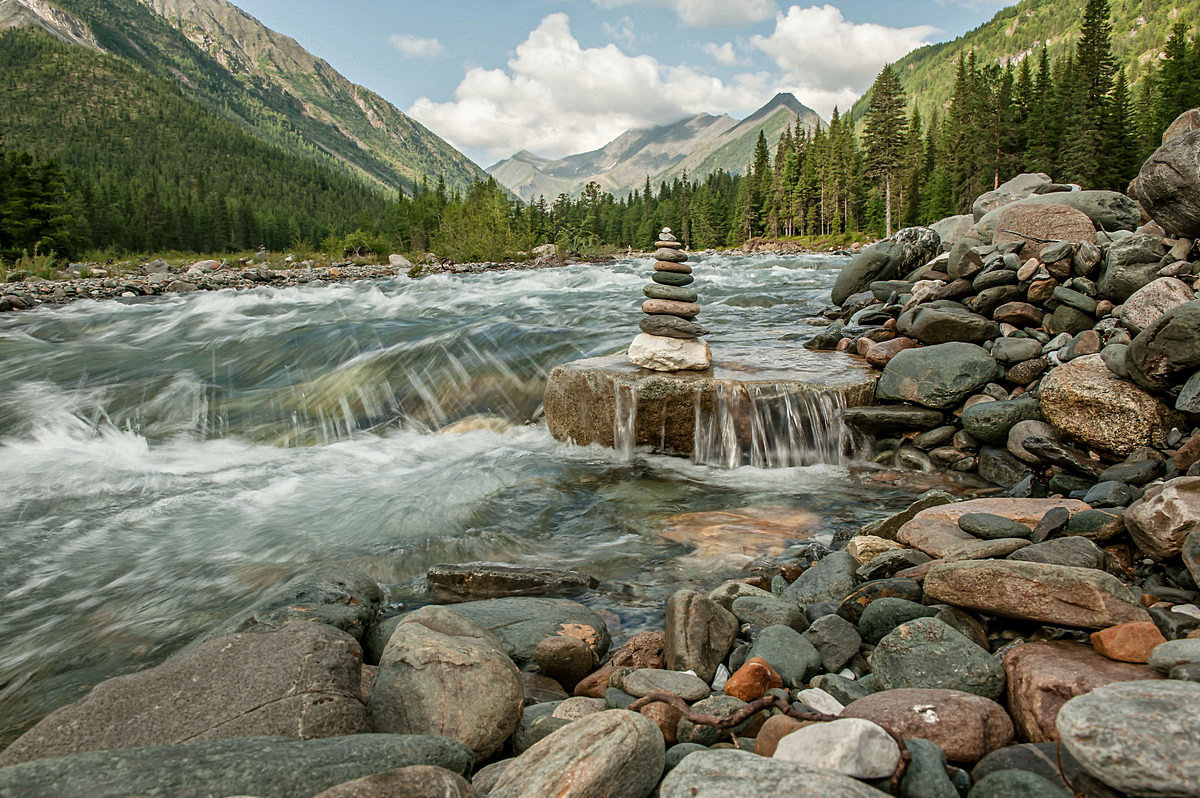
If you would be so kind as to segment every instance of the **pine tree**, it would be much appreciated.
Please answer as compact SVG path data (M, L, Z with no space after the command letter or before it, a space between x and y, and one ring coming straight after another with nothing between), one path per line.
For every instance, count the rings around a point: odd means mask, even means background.
M1134 126L1134 116L1129 94L1125 70L1119 68L1112 92L1109 119L1108 143L1112 183L1115 188L1121 188L1137 174L1141 161L1138 157L1138 150Z
M872 98L864 119L863 142L866 158L867 174L880 178L885 199L886 235L890 238L893 228L893 184L903 165L904 148L907 123L905 116L906 99L897 75L889 63L881 70L871 89Z
M1067 142L1063 154L1063 168L1068 179L1090 188L1111 188L1117 182L1112 164L1113 143L1110 133L1111 96L1116 68L1111 49L1111 33L1110 10L1107 0L1089 0L1085 10L1080 39L1075 47L1072 100Z

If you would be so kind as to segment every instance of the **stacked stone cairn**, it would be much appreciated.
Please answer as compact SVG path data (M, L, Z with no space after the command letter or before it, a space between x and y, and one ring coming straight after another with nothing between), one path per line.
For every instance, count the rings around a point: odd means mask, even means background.
M641 333L634 340L629 349L629 358L636 366L656 371L703 370L711 367L711 348L700 337L708 332L694 320L700 311L695 290L690 287L694 280L691 267L687 265L688 256L682 251L682 245L668 228L664 228L656 244L653 281L642 290L646 298L642 305L646 317L640 324Z

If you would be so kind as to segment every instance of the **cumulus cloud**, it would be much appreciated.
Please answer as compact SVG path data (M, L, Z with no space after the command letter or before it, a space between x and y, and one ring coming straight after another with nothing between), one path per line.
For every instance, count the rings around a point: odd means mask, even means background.
M389 44L394 48L409 57L436 57L446 54L446 48L435 38L420 38L406 34L394 34L388 37Z
M714 60L721 64L728 66L733 66L739 64L739 59L733 47L732 43L726 42L719 45L715 43L706 43L703 47L704 51Z
M767 54L784 73L784 81L790 84L800 99L827 118L835 103L844 110L867 90L884 64L895 61L915 48L929 43L928 38L937 28L925 25L902 28L892 28L872 23L855 23L846 19L836 6L827 5L802 8L793 4L785 14L777 14L775 31L768 36L757 35L751 38L751 44Z
M765 103L776 90L771 77L763 73L747 73L726 81L700 73L690 66L668 66L647 55L627 56L614 44L584 49L572 34L566 13L549 14L518 48L505 69L470 68L455 92L455 101L440 103L421 97L408 113L461 149L470 149L491 158L505 157L523 148L551 158L597 148L629 129L667 123L698 113L722 110L750 112Z
M768 20L779 10L775 0L647 0L593 0L598 5L605 8L613 8L621 6L650 4L668 8L674 11L685 25L693 27L706 27L729 26L744 27Z

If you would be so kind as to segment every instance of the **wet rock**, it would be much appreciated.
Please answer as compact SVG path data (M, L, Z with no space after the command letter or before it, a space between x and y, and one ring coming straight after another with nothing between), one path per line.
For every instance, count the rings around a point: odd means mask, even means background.
M665 762L665 748L662 734L653 722L639 714L616 709L591 715L574 722L543 739L519 756L501 776L490 793L491 798L524 798L535 795L602 794L617 798L645 798L654 788L662 774Z
M581 679L593 672L597 664L596 655L585 641L578 638L566 636L550 636L542 639L535 649L534 658L540 672L557 681L567 689L574 689Z
M854 702L842 712L842 717L863 718L874 722L902 738L920 737L937 745L949 760L959 763L974 763L995 749L1008 745L1013 739L1014 727L1006 711L996 702L972 693L943 689L894 689L880 692Z
M423 798L475 798L476 794L467 780L457 773L435 766L411 766L386 771L357 779L332 787L317 794L314 798Z
M1069 701L1058 714L1058 728L1064 746L1090 775L1115 789L1141 796L1193 796L1200 781L1200 716L1194 710L1200 700L1200 684L1175 681L1112 683Z
M576 637L588 643L599 660L608 650L610 639L606 624L598 614L578 603L563 599L524 597L514 597L462 603L454 606L454 610L494 633L504 646L505 652L517 661L533 660L537 645L545 636L559 635Z
M927 597L956 606L1001 616L1083 628L1103 628L1125 622L1149 620L1132 590L1111 575L1090 569L1006 560L957 562L935 565L926 576L923 586Z
M1130 377L1140 385L1149 389L1164 389L1183 384L1200 366L1200 337L1194 333L1200 326L1200 300L1176 306L1159 318L1134 338L1127 353L1126 364Z
M958 518L959 527L965 532L983 540L994 540L1006 538L1029 538L1033 532L1028 526L1002 516L989 513L965 513Z
M479 759L485 759L499 749L515 730L524 704L523 686L517 668L504 652L473 638L446 635L420 623L410 622L398 626L384 651L369 701L370 722L374 731L407 734L435 734L459 740L469 746Z
M954 497L945 491L934 490L923 494L915 501L902 511L863 526L859 531L859 535L871 535L880 537L885 539L894 540L899 530L919 513L925 510L942 505L955 503Z
M852 295L867 289L872 282L897 278L932 260L941 251L941 242L937 234L927 227L904 228L890 238L866 247L847 264L839 274L831 293L833 304L841 305Z
M838 603L854 589L857 563L850 555L844 552L833 552L808 569L784 591L783 598L801 607L805 607L814 603L826 601Z
M1023 499L989 498L965 501L928 508L917 514L899 529L898 538L901 542L919 549L935 557L944 557L962 545L975 541L973 537L961 531L958 524L959 517L968 513L989 513L1002 516L1027 526L1035 525L1050 509L1062 507L1072 514L1088 509L1087 505L1076 500L1066 499Z
M853 778L837 773L736 750L717 750L691 753L662 782L659 798L727 798L732 795L748 798L775 798L784 795L802 797L809 796L827 798L882 798L882 793Z
M338 567L329 567L299 575L244 612L233 617L190 645L240 632L278 629L294 621L312 621L329 625L342 630L361 642L365 631L378 614L383 602L383 591L375 581L359 571Z
M1200 237L1200 171L1195 154L1200 145L1200 131L1193 130L1176 136L1165 143L1146 160L1137 178L1137 198L1152 218L1171 234L1194 239Z
M877 724L860 718L845 718L834 721L806 726L783 737L776 748L773 759L835 772L862 779L873 779L890 777L900 761L900 750L894 739Z
M1007 704L1020 739L1032 742L1053 742L1059 740L1056 722L1061 707L1072 698L1110 683L1157 678L1153 671L1144 665L1116 662L1106 658L1088 646L1067 642L1031 642L1012 649L1004 656L1004 668L1008 679Z
M260 795L267 784L275 795L310 795L357 778L389 770L416 765L433 765L461 774L469 772L475 758L464 744L447 738L418 735L358 734L307 741L290 741L272 737L243 737L183 744L88 752L28 762L0 769L0 794L33 798L49 798L53 796L160 795L200 798L204 796Z
M1152 621L1121 624L1091 634L1090 638L1093 648L1099 653L1109 659L1117 661L1143 664L1147 662L1151 652L1157 646L1166 642L1165 638Z
M873 645L902 623L922 617L932 617L938 613L937 609L904 599L885 597L874 601L864 609L858 624L858 630L863 640Z
M747 702L755 700L763 696L768 690L783 687L783 680L766 661L760 658L754 657L749 659L729 678L724 687L725 694Z
M785 687L794 688L803 686L810 678L821 670L822 664L821 656L815 647L796 630L785 626L771 626L763 629L755 640L749 652L749 658L762 658L782 679Z
M849 425L864 432L874 434L915 429L931 429L942 423L944 417L941 412L924 408L879 405L848 408L842 412L843 420Z
M935 618L921 618L901 624L880 641L871 658L873 672L885 689L914 688L931 688L960 690L995 700L1004 690L1004 670L988 653L950 626Z
M717 668L731 648L738 629L738 622L733 615L708 598L692 591L678 591L668 600L666 608L666 631L664 653L665 665L672 670L692 670L706 682L711 682Z
M954 406L992 380L996 374L996 362L983 348L967 343L945 343L902 352L889 362L881 377L876 390L876 397L882 400L907 401L935 409L944 409Z
M1106 559L1104 552L1095 543L1083 537L1072 536L1059 538L1024 547L1008 555L1007 559L1011 560L1092 569L1103 569Z
M1125 526L1140 549L1155 558L1166 559L1180 553L1189 534L1200 529L1200 477L1179 477L1161 485L1150 487L1141 498L1126 510L1124 516Z
M880 554L859 568L856 572L857 578L866 581L890 578L901 571L924 564L929 562L931 558L926 554L914 549L904 548Z
M1099 354L1079 358L1051 371L1042 382L1040 390L1041 411L1046 420L1064 434L1088 446L1123 456L1137 448L1161 442L1175 423L1176 418L1172 410L1160 400L1115 375L1107 368Z
M276 631L226 636L187 651L156 667L99 683L85 698L53 712L0 753L0 766L88 751L175 744L212 739L261 735L304 739L360 733L366 722L366 708L359 692L361 649L348 634L322 624L296 622Z
M427 571L426 580L431 592L438 596L459 599L483 599L516 596L573 595L598 586L598 581L584 574L570 570L487 563L465 563L461 564L436 564Z

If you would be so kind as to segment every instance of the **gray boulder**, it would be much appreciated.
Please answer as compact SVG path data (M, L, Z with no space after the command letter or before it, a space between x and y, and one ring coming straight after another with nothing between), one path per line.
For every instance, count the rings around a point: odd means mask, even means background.
M951 408L995 378L997 370L996 361L982 348L974 344L953 342L903 351L890 360L884 370L877 387L875 398L886 401L904 401L935 409Z
M91 798L123 798L136 795L193 798L242 795L275 798L310 795L357 778L392 769L417 765L434 765L462 775L469 773L475 759L466 745L442 736L360 734L306 741L293 741L272 737L244 737L183 744L88 752L24 763L0 769L0 795L28 798L60 798L64 796L87 796Z
M1143 166L1136 181L1138 198L1148 214L1168 232L1176 236L1191 238L1200 237L1200 130L1194 130L1172 138L1153 153Z
M735 616L714 601L694 591L681 590L670 596L666 606L664 660L667 669L683 671L692 670L707 683L712 682L718 665L723 661L733 645L739 626Z
M88 751L129 748L258 735L306 739L354 734L364 730L366 708L360 695L361 647L345 632L318 623L293 623L277 631L223 637L181 654L152 669L103 681L82 699L50 714L0 754L0 766Z
M526 597L515 597L469 602L454 605L454 610L494 633L503 644L508 655L519 662L533 659L537 645L543 638L555 635L564 635L583 638L594 651L598 659L602 659L612 642L607 627L601 616L579 603L563 599Z
M727 798L733 794L742 798L777 798L784 795L796 798L883 798L886 794L850 777L834 772L759 756L747 751L727 750L698 751L689 755L662 781L659 798Z
M1005 676L1003 667L986 651L944 622L935 618L918 618L900 625L880 640L871 658L872 671L884 689L915 688L933 688L959 690L997 701L1004 689Z
M941 241L943 250L949 250L956 243L967 235L974 223L975 217L970 214L947 217L930 225L930 229L937 233Z
M1061 192L1033 196L1020 200L1016 204L1025 205L1056 204L1065 205L1080 211L1089 217L1097 229L1109 232L1117 230L1134 230L1140 225L1141 215L1137 202L1118 192L1101 190Z
M820 602L839 603L854 590L858 562L848 553L842 551L831 553L801 574L784 592L783 599L801 607Z
M1149 389L1164 389L1183 384L1200 366L1200 314L1200 299L1176 306L1163 315L1135 337L1128 349L1125 364L1131 378L1140 385Z
M1161 237L1140 233L1135 233L1116 241L1109 247L1103 271L1097 286L1100 295L1116 303L1122 303L1145 286L1155 280L1165 252Z
M932 305L922 305L904 313L897 319L897 329L901 334L915 339L926 345L932 345L958 341L979 344L999 337L999 327L996 322L954 303L948 303L944 306Z
M941 252L941 240L931 228L916 227L900 230L890 238L866 247L847 264L838 275L831 293L831 300L840 306L852 295L868 290L872 282L896 279L929 262Z
M963 428L978 440L997 445L1006 445L1010 431L1018 422L1040 420L1041 416L1037 398L1021 398L1017 399L985 402L971 406L964 411L962 417Z

